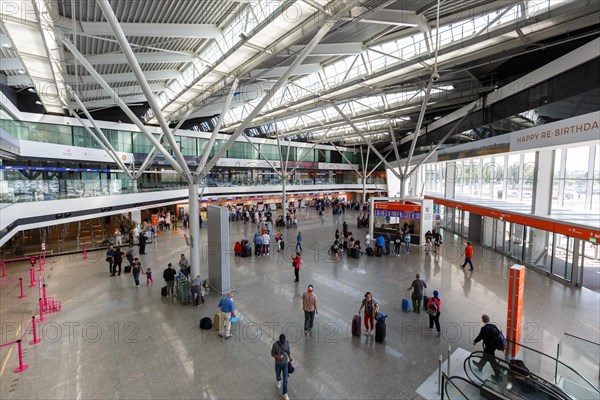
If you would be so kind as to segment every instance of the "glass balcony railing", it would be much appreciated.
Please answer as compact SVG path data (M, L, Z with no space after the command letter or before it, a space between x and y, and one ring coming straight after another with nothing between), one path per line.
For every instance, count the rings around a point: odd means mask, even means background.
M0 182L0 204L7 204L81 198L108 196L136 193L186 189L188 184L180 182L149 183L126 179L98 180L89 179L73 180L56 180L13 180ZM216 187L247 187L266 186L281 187L281 179L259 179L255 180L245 179L228 179L210 178L200 184L200 188L205 184L207 188ZM347 182L337 182L333 178L318 178L287 180L287 186L312 185L334 185L357 184L354 180Z

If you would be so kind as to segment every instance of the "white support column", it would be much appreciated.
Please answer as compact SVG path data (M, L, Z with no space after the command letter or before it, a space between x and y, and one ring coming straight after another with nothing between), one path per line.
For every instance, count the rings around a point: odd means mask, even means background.
M504 155L503 174L502 189L502 200L506 200L507 198L508 182L509 178L508 174L509 164L509 157L506 153L506 155Z
M585 197L585 210L592 210L593 179L588 179L585 187L585 191L583 194ZM590 145L589 154L588 165L588 169L589 173L593 173L596 165L595 160L596 157L600 157L596 150L598 146ZM577 193L577 197L581 195L580 193Z
M444 198L449 199L455 199L455 190L456 174L457 170L456 166L456 162L447 162L446 165L445 181L444 186Z
M199 202L198 185L194 183L188 185L189 195L189 219L190 241L190 258L191 278L201 274L201 249L200 234L199 217L200 211Z
M531 214L536 215L545 216L550 215L552 203L553 177L555 157L555 150L542 150L535 153L535 176L533 184L533 194Z
M565 148L561 153L560 161L556 160L558 162L560 162L558 182L559 183L558 188L558 206L563 208L564 204L564 199L565 181L566 177L567 159L567 152ZM587 171L593 171L592 169Z
M519 158L518 187L518 201L521 202L523 198L524 175L525 161L525 154L521 153ZM472 177L472 173L471 171L471 175Z

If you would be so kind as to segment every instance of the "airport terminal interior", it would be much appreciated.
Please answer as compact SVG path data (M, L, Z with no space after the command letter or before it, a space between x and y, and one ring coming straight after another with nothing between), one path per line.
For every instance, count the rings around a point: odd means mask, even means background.
M0 2L0 398L5 399L589 399L600 399L600 59L599 2L595 0L306 0L296 1L29 0Z

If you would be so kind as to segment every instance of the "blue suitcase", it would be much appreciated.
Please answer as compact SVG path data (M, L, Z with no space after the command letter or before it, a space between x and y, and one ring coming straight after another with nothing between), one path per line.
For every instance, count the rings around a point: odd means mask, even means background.
M408 297L408 292L407 292L406 296L407 297L402 299L402 310L405 312L410 312L410 303Z

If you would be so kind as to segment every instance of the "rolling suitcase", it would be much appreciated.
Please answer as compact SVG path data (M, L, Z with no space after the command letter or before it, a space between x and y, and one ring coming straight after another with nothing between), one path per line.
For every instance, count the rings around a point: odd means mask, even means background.
M429 300L429 297L425 295L424 294L422 301L423 306L423 310L426 310L427 308L427 304Z
M386 334L386 326L385 319L379 319L375 325L375 340L377 343L381 343L385 340Z
M124 273L131 273L131 267L132 269L131 265L127 265L125 266L124 267Z
M361 316L359 315L354 315L352 321L352 336L359 337L361 333Z
M408 290L406 293L406 297L402 299L402 310L405 312L410 312L410 302L408 298Z
M162 297L166 297L167 295L167 286L165 286L161 288L161 295Z
M213 328L218 331L220 330L221 326L221 313L215 313L213 321Z

